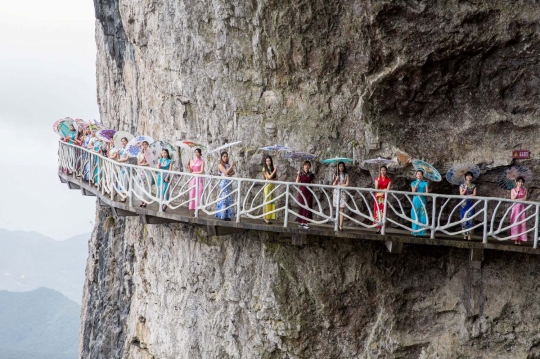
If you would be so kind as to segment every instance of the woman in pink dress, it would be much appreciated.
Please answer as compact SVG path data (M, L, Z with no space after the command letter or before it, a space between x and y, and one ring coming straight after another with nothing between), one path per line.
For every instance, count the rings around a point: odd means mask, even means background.
M513 225L510 230L511 236L511 240L515 241L515 245L520 245L520 241L525 242L527 241L527 234L525 233L527 230L525 221L522 223ZM511 190L511 199L516 200L527 200L528 195L527 191L523 186L525 181L523 177L518 177L516 181L516 187ZM510 216L510 220L512 224L520 222L525 220L526 216L525 211L525 205L520 203L515 203L512 208Z
M197 206L201 204L201 200L203 189L203 177L193 177L190 182L189 203L189 210L195 210ZM204 174L204 162L201 158L202 152L200 148L196 148L194 153L196 158L188 162L188 169L190 173L195 174ZM197 188L197 182L198 184L198 191Z
M387 175L387 166L380 166L380 175L375 180L375 189L385 190L389 190L391 185L391 179ZM381 192L376 192L375 196L374 205L374 219L377 221L383 217L384 207L385 193ZM381 232L382 226L378 226L377 234Z

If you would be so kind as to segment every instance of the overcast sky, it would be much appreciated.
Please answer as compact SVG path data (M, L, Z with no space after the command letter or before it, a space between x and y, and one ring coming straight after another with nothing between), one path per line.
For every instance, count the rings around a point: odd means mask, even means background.
M95 197L82 197L79 191L68 190L66 185L59 182L57 174L57 136L52 130L52 123L56 120L67 116L88 119L99 119L96 97L95 70L94 9L92 0L25 0L25 1L0 1L0 131L3 149L0 158L0 228L39 232L57 239L63 239L91 231L95 212Z

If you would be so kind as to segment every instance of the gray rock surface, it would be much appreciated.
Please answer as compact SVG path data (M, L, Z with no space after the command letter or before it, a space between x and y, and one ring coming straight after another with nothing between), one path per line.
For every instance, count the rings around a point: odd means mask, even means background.
M194 139L215 147L227 141L242 140L244 144L232 150L232 159L239 162L238 176L260 176L261 155L253 150L259 146L279 143L325 156L353 156L357 162L378 155L396 158L419 157L432 162L444 172L456 161L473 161L483 167L482 194L507 195L493 185L500 169L511 163L510 150L520 147L538 154L539 42L540 11L535 1L340 1L332 0L239 2L235 0L196 1L146 0L95 0L98 98L102 120L112 127L165 140ZM537 258L515 254L487 253L483 268L469 268L467 251L408 246L400 257L386 253L380 244L362 241L344 242L312 237L304 248L292 247L263 232L219 238L209 237L201 227L176 225L142 226L137 219L119 220L109 232L101 228L108 211L98 208L98 222L91 241L84 300L81 358L490 358L540 358L537 294ZM401 164L392 170L398 188L407 188L411 167ZM372 181L369 172L354 168L354 184L367 186ZM291 178L298 164L281 162L283 179ZM328 181L330 170L316 165L319 182ZM448 193L456 189L440 183L433 190ZM523 162L536 169L536 161Z

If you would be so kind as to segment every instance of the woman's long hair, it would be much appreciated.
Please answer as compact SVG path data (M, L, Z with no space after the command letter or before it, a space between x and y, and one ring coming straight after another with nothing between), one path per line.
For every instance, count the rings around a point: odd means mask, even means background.
M344 162L342 161L340 161L337 166L336 169L336 175L338 176L340 175L339 168L340 165L343 165L343 174L346 175L347 173L347 169Z
M274 171L274 167L272 157L268 155L269 156L266 156L264 160L264 164L263 166L265 170L265 172L269 175ZM270 167L267 166L266 161L268 159L270 159Z
M167 153L167 159L170 159L170 155L168 149L164 149L166 148L163 149L161 150Z
M227 157L227 162L224 162L223 160L223 156L226 155L228 156L228 152L225 151L221 153L220 158L220 164L224 166L225 167L226 167L225 165L229 163L229 159Z

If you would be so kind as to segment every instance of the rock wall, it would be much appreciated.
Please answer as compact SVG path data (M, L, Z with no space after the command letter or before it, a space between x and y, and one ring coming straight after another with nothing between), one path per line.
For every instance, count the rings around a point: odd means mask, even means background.
M255 148L277 143L327 156L353 156L357 162L372 156L419 157L432 162L443 172L459 159L482 165L484 194L505 195L492 185L500 168L511 163L510 150L523 147L539 153L537 114L540 78L539 8L535 1L339 1L335 0L277 1L247 1L95 0L98 98L102 120L112 127L165 140L194 139L215 147L226 141L243 140L230 154L239 164L239 176L260 176L261 155ZM110 231L101 228L109 212L98 207L96 226L91 242L84 301L81 358L99 358L386 358L540 358L538 323L540 311L536 302L536 257L489 252L482 268L470 268L466 251L409 246L400 256L387 254L379 243L311 238L305 247L294 248L265 232L219 238L209 237L201 227L176 225L142 226L137 219L119 219ZM411 168L401 163L392 170L398 186L406 189ZM290 180L298 164L280 160L281 178ZM369 172L353 167L355 185L370 185ZM319 181L328 181L330 170L316 165ZM442 184L435 191L453 190ZM536 160L525 163L536 169Z

